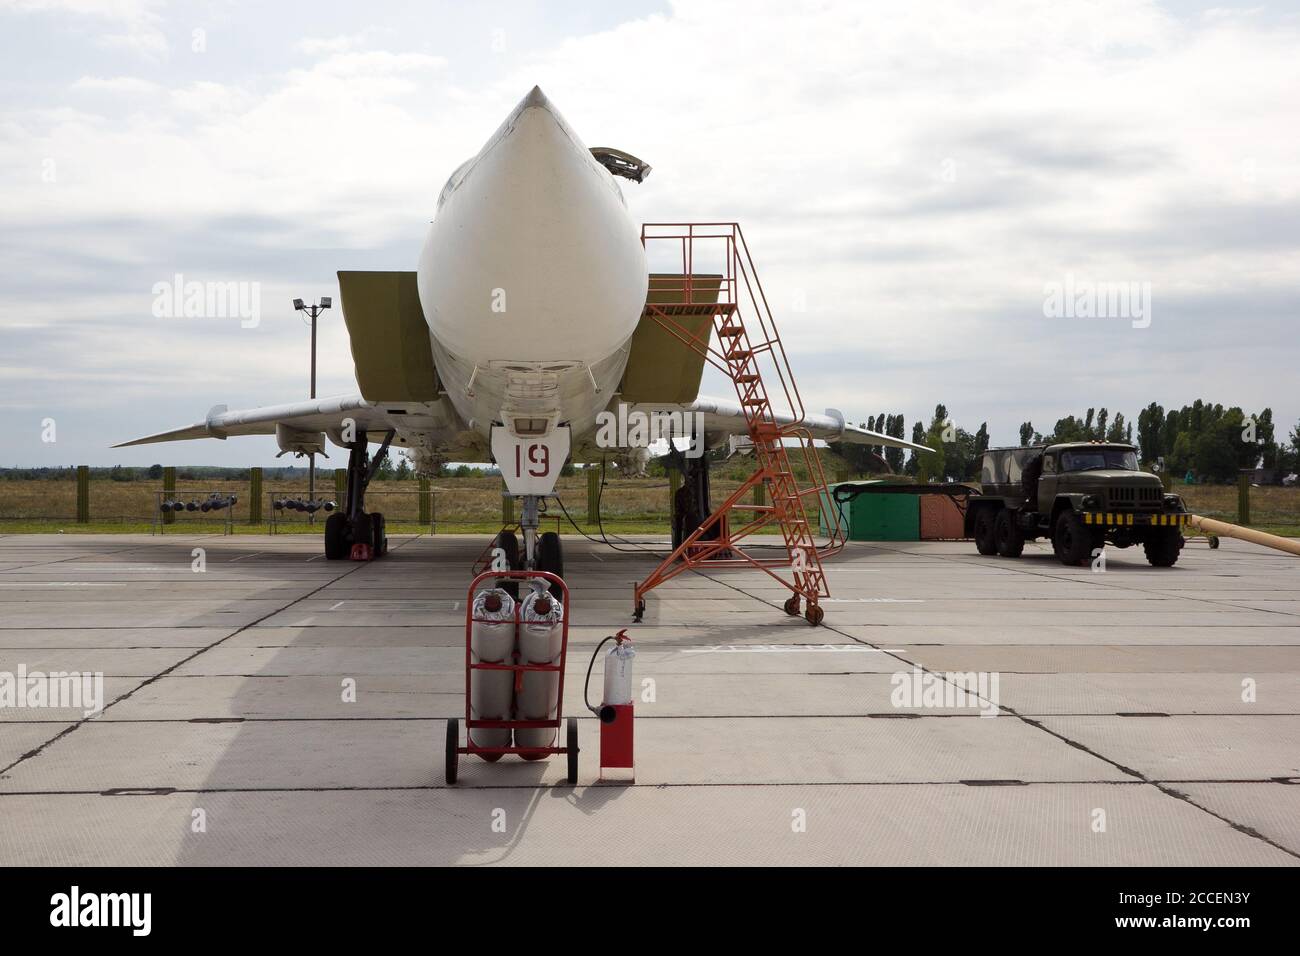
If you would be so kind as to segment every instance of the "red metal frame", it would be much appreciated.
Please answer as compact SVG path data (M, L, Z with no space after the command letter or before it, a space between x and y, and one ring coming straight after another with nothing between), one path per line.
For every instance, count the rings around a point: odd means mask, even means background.
M747 425L758 467L681 545L635 588L634 599L638 613L644 609L644 597L650 590L687 570L708 567L754 567L762 570L809 604L809 621L820 620L819 598L830 596L821 561L842 549L845 535L838 520L829 520L830 538L819 546L808 521L805 500L810 495L830 503L825 476L810 433L801 426L806 413L790 364L738 223L646 223L642 229L642 245L677 242L680 248L681 276L655 276L655 290L680 293L676 302L646 305L646 312L665 330L698 353L732 380ZM745 551L737 543L774 522L779 524L786 551L784 558L760 558ZM711 301L713 274L709 274L709 290L697 298L695 286L696 242L711 247L710 267L721 258L722 274L716 302ZM673 316L712 316L712 334L702 337L683 327ZM799 487L785 442L796 441L808 479L806 487ZM745 503L743 499L759 484L766 486L768 505ZM780 384L773 400L764 381L764 370ZM748 512L752 516L745 521L729 519L730 512ZM789 579L776 572L789 567ZM718 537L705 538L716 526ZM753 314L747 327L744 313Z
M473 744L469 731L473 729L526 729L555 728L558 743L563 720L564 669L567 658L567 642L570 618L569 591L564 581L553 573L534 571L487 571L473 578L467 593L465 660L465 711L466 745L457 747L459 754L527 754L531 756L566 754L568 746L532 747L484 747ZM481 584L487 580L510 579L524 581L543 580L562 589L562 640L559 664L530 664L474 663L472 659L471 636L473 622L499 623L499 619L473 618L473 599ZM475 670L507 670L515 672L517 685L525 671L558 672L557 710L555 718L540 720L506 720L476 719L472 717L471 672ZM522 602L515 602L515 626L519 627Z

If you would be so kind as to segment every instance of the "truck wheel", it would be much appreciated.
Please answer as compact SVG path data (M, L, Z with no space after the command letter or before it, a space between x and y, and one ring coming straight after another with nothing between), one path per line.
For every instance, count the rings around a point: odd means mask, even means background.
M994 530L997 553L1002 556L1016 558L1021 556L1024 546L1024 536L1015 519L1015 513L1005 508L997 515Z
M1067 566L1078 566L1089 557L1092 544L1091 535L1083 525L1078 515L1070 511L1064 511L1057 518L1053 536L1054 551L1058 559Z
M1176 562L1184 542L1181 533L1178 528L1165 528L1152 533L1143 543L1145 553L1150 565L1157 567L1172 567Z
M981 507L976 514L974 522L974 538L978 553L986 556L995 554L997 550L995 535L995 518L994 509L987 507Z

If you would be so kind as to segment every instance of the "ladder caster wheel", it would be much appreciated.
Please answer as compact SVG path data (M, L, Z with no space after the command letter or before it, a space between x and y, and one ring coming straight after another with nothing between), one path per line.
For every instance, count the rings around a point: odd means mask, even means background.
M644 600L638 600L635 604L633 617L634 623L641 623L646 608L646 604Z
M799 616L801 609L801 598L796 594L787 599L784 603L784 609L786 614L792 616Z
M808 623L812 626L816 626L820 624L824 617L824 611L819 605L815 604L809 603L805 612L805 617Z

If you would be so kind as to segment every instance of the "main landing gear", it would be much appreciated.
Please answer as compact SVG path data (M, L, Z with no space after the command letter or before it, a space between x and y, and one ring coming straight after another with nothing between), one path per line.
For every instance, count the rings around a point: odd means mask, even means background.
M360 430L350 448L345 499L343 508L327 518L324 531L325 555L328 560L369 560L380 557L389 551L383 513L366 513L364 506L365 491L387 454L395 432L389 430L374 457L369 457L366 432Z
M674 550L711 515L710 496L710 468L707 454L702 454L697 457L688 457L682 450L672 449L670 455L682 474L682 484L674 497L672 519L672 545ZM722 529L716 525L703 535L704 540L717 539Z

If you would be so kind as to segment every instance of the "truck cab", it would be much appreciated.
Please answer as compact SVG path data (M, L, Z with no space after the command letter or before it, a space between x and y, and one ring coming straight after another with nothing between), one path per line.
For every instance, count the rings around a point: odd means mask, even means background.
M1183 543L1181 529L1190 517L1179 495L1166 494L1158 476L1140 470L1135 446L1109 442L1077 442L988 450L982 462L980 495L971 497L966 517L966 533L975 538L979 553L1019 557L1025 541L1048 538L1058 559L1069 565L1078 565L1108 544L1123 548L1141 543L1151 565L1165 567L1175 564Z

